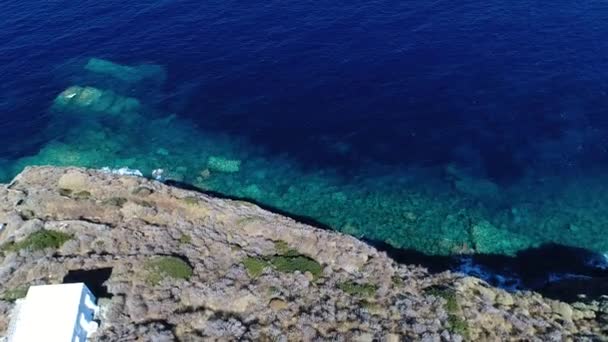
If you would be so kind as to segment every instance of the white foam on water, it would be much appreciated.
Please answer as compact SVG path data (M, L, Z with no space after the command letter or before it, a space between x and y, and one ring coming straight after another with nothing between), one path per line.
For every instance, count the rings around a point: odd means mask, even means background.
M156 180L160 181L164 181L165 179L163 175L164 171L163 169L156 169L152 171L152 175Z
M140 171L136 169L131 169L127 167L117 168L119 169L113 169L108 167L104 167L100 170L107 173L110 173L120 175L127 175L143 177L143 173Z
M599 254L596 256L587 261L587 264L592 267L598 268L604 270L608 270L608 251L607 253Z

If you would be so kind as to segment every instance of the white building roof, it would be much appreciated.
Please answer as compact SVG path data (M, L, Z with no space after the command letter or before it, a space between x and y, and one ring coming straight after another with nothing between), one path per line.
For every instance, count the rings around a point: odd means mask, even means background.
M8 337L8 342L31 342L38 341L61 342L84 342L90 334L96 330L98 324L92 320L98 309L95 303L95 298L84 283L32 286L28 290L26 297L18 304L18 309L13 318Z

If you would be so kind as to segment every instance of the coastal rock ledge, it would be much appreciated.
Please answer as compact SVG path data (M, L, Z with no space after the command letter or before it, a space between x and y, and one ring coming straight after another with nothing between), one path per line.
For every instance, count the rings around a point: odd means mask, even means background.
M490 286L480 280L449 272L433 274L418 266L398 264L385 254L352 237L308 226L245 202L222 199L169 186L157 181L78 168L29 167L8 184L0 187L0 336L6 334L13 309L30 285L85 281L99 299L101 326L91 339L97 341L188 341L211 340L300 341L398 341L525 340L530 341L603 340L607 334L608 304L560 303L531 292L510 293Z

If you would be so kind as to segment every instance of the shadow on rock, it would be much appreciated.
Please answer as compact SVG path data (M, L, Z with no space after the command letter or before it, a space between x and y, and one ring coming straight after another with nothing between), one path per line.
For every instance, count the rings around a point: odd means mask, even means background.
M508 290L532 290L540 293L546 297L570 302L578 300L583 296L588 299L594 299L604 295L608 295L608 261L606 256L586 249L555 244L546 244L539 247L521 251L514 257L499 255L439 256L431 256L412 250L399 249L380 241L371 241L366 242L383 251L399 263L421 265L433 273L449 270L462 273L481 278L493 285Z
M555 244L547 244L521 251L514 256L477 254L473 255L438 256L428 255L414 250L396 248L382 241L363 239L363 241L384 252L398 263L420 265L428 269L433 274L449 270L480 278L495 286L508 290L533 290L547 297L570 302L578 300L582 295L591 300L608 294L608 258L602 254L581 248ZM168 180L167 184L173 186L206 194L217 198L246 201L255 204L264 209L312 226L326 230L332 230L331 227L307 216L296 215L248 198L229 196L219 193L205 190L186 183Z

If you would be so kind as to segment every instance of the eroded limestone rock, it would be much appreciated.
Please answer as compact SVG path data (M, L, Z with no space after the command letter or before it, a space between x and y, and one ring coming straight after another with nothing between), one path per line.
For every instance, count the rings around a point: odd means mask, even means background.
M448 272L431 274L421 267L397 264L384 254L352 237L307 226L244 202L224 200L176 188L142 178L74 168L29 167L9 185L0 185L0 217L4 226L0 234L0 335L6 331L13 300L29 285L61 283L66 275L79 271L111 273L103 283L107 292L101 299L102 323L93 340L103 341L134 340L340 340L349 341L452 340L545 340L591 338L599 340L605 337L608 312L602 304L572 308L569 304L552 301L532 293L510 293L491 287L480 280ZM35 250L24 243L34 232L61 232L40 237L69 236L68 240L42 241ZM167 265L179 265L184 271L162 269Z

